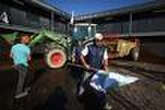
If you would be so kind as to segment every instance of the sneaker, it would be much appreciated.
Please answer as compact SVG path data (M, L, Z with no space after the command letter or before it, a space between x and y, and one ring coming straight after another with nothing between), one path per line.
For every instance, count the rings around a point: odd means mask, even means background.
M17 99L24 97L28 95L28 92L26 91L24 92L23 92L14 96L16 100Z
M81 87L80 88L78 95L82 95L84 91L84 89L85 88Z
M104 108L106 110L112 110L112 106L108 103L107 102Z

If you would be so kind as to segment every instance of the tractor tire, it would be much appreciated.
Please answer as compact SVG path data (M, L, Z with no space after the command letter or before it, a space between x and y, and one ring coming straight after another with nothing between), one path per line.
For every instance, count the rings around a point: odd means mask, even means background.
M134 61L138 61L139 57L139 51L140 49L135 47L135 49L134 47L131 51L131 56Z
M49 67L53 69L57 69L63 67L65 64L67 60L67 55L65 51L63 50L65 49L58 48L54 48L50 50L49 50L46 56L46 62Z

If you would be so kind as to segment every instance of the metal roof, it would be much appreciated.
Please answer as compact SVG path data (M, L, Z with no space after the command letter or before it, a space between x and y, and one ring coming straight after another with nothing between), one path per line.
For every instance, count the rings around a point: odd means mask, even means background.
M75 20L78 21L89 20L87 19L91 20L89 19L99 18L107 16L111 16L118 15L127 14L131 12L132 13L142 12L147 11L160 7L164 6L165 8L165 4L164 0L156 0L154 1L145 3L131 6L118 9L109 10L100 12L92 13L84 15L80 15L75 17Z
M26 4L30 4L30 6L37 7L45 10L49 12L49 11L52 12L53 12L58 15L64 17L64 19L70 19L71 17L71 15L70 14L55 7L51 5L47 4L47 3L40 0L0 0L3 1L13 3L20 4L18 5L25 6Z
M56 13L57 14L66 18L69 18L70 20L71 16L70 14L55 7L51 5L47 4L47 3L40 0L29 0L27 1L33 3L31 4L37 5L42 8L44 8L48 10Z
M78 26L90 26L88 25L92 26L96 26L98 24L94 24L84 23L77 23L73 25Z
M37 33L41 30L39 29L33 29L31 28L18 25L5 25L2 23L0 23L0 28L6 29L9 30L7 29L11 30L15 30L23 32L32 33Z

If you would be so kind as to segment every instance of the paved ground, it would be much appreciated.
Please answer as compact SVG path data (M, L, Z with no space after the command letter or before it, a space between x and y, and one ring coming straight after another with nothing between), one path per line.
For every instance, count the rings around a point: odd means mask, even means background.
M30 71L31 75L35 76L32 81L32 90L30 94L26 97L20 100L16 101L13 100L13 97L16 84L17 73L13 68L9 68L1 70L0 71L1 75L0 80L0 95L1 93L0 102L0 107L4 110L45 110L47 103L47 99L51 97L55 97L54 103L55 101L57 105L57 109L59 104L65 105L66 109L67 110L83 110L83 106L78 102L74 94L75 92L76 84L75 86L75 81L72 76L73 76L72 71L71 73L70 68L66 67L58 70L53 70L42 68L37 69L34 73ZM111 67L112 69L111 70L119 72L123 74L131 74L131 75L139 77L141 79L137 83L129 85L114 91L109 94L108 97L109 102L113 105L113 110L126 110L130 109L143 110L164 110L165 108L164 101L165 103L164 84L165 80L161 79L163 80L158 81L152 78L148 77L144 74L144 71L138 71L131 69L123 69L116 67ZM52 94L57 92L60 91L60 93L57 97ZM160 77L156 75L156 73L155 72L155 77ZM92 101L90 98L88 99Z

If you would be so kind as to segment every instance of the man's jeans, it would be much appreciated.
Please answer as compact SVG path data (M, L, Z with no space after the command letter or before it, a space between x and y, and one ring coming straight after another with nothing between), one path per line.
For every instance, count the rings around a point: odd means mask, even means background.
M16 65L15 68L18 72L19 73L18 76L17 86L16 90L16 94L19 94L23 92L23 90L25 79L27 75L28 70L27 67L26 67L23 65Z

